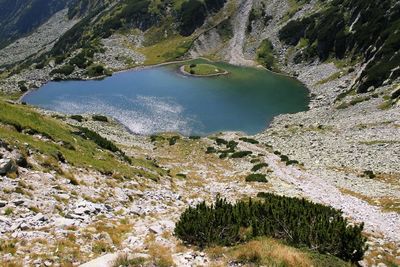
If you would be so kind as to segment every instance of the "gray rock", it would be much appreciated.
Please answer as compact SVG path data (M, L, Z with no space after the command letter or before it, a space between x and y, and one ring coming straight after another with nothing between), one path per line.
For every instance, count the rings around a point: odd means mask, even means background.
M158 234L158 235L162 233L163 231L162 227L159 225L152 225L154 226L150 226L149 229L152 233Z
M0 200L0 208L4 207L8 204L6 203L8 202Z
M20 199L16 199L18 200L14 200L13 203L15 206L19 206L23 204L25 201L26 200Z
M9 173L17 171L17 166L14 160L6 158L7 159L0 159L0 175L4 175Z

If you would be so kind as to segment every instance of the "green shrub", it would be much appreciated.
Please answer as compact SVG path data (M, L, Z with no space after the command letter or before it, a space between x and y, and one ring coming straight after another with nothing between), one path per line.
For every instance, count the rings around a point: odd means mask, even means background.
M207 147L206 154L216 153L218 151L213 147Z
M363 176L366 177L371 178L369 179L374 179L376 176L373 171L369 170L365 170L363 173Z
M57 69L52 70L50 73L50 75L61 74L67 76L73 73L74 69L75 68L71 65L67 64Z
M265 67L270 70L277 70L275 60L276 62L275 58L273 50L274 50L272 43L267 39L266 39L261 42L261 43L257 50L257 54L256 58L259 63Z
M256 140L252 138L243 137L238 139L241 140L241 141L253 144L258 144L260 143Z
M266 179L266 175L262 174L258 174L258 173L256 174L252 174L248 175L245 179L246 182L261 182L265 183L269 181Z
M202 138L199 136L189 136L189 139L194 140L198 140Z
M240 151L233 153L231 156L231 158L242 158L252 154L252 152L250 151Z
M229 142L221 138L216 138L215 143L216 141L216 144L220 146L223 145L227 145L228 143Z
M98 64L94 64L88 67L86 72L88 76L92 77L96 77L106 75L111 75L111 73L105 69L103 65Z
M342 216L342 212L330 207L310 202L304 199L300 199L274 195L269 193L261 193L257 196L263 199L257 202L251 198L247 201L239 201L235 204L228 203L225 199L217 198L215 203L209 207L204 201L193 208L189 207L182 213L174 231L175 235L186 243L202 247L218 245L223 246L233 245L254 237L265 236L284 240L290 245L301 247L307 247L322 253L330 254L355 263L361 260L366 249L366 238L362 236L363 225L350 225L347 220ZM244 228L248 233L245 238L241 234Z
M178 177L183 178L187 178L187 175L185 174L179 173L175 175Z
M180 138L179 136L174 136L170 138L169 139L169 145L171 146L176 144L177 140L181 139Z
M108 118L106 116L98 115L93 115L92 118L94 121L107 122L108 122Z
M84 116L78 115L71 115L70 118L79 122L82 122L84 118L82 117Z
M260 163L255 165L254 165L251 170L251 171L255 172L265 167L268 167L268 164L266 163Z

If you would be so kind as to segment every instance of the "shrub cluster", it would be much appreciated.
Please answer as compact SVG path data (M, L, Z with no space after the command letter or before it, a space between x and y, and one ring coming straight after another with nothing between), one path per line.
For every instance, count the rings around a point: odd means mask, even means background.
M242 137L238 139L241 140L241 141L253 144L259 144L259 141L256 140L252 138Z
M362 236L363 224L353 226L342 216L342 212L327 206L310 202L304 199L300 199L274 195L269 193L260 193L261 201L255 201L250 198L248 201L242 201L232 204L221 198L217 198L215 203L209 207L205 202L198 204L195 208L190 207L182 214L175 228L175 235L187 243L203 247L215 245L229 246L260 236L267 236L284 240L291 245L299 247L307 247L322 253L328 253L349 261L356 262L361 260L366 249L366 238Z
M259 163L255 165L254 165L251 170L251 171L255 172L265 167L268 167L268 164L266 163Z
M108 122L108 118L106 116L100 115L93 115L92 118L94 121L107 122Z
M265 174L261 174L257 173L258 174L252 174L248 175L245 179L246 182L260 182L267 183L268 181Z

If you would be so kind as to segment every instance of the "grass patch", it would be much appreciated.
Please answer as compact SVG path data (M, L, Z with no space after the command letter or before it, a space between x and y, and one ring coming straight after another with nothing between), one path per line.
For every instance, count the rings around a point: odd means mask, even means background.
M226 70L223 69L215 66L211 64L188 64L183 66L185 72L193 75L202 76L208 76L222 74L226 73Z
M192 41L191 37L184 37L177 35L157 43L153 45L137 49L138 52L143 53L146 57L145 65L152 65L170 61L178 60L183 57L192 45Z
M37 150L40 154L49 155L57 155L61 153L67 162L77 167L87 168L88 166L103 173L111 174L117 171L125 177L132 177L136 175L150 178L154 178L154 174L134 167L129 164L125 161L121 161L119 156L115 153L107 150L101 150L97 144L92 140L79 135L72 135L71 132L76 132L77 129L53 118L42 115L35 111L30 106L17 105L13 105L0 101L0 135L2 139L9 143L18 147L23 150L22 144L26 143L33 149ZM50 141L41 140L31 135L22 133L22 129L31 129L35 132L42 133L49 137ZM147 163L146 167L153 168ZM70 146L65 146L65 144L70 144ZM69 149L72 145L74 149ZM139 165L142 166L142 160Z

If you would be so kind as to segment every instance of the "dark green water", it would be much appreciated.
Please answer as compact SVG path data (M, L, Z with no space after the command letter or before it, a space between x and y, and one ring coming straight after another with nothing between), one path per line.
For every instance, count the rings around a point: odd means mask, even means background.
M222 63L214 64L225 69L231 73L225 76L197 78L184 76L179 71L180 64L174 64L166 66L122 72L102 80L84 81L69 81L51 82L25 96L23 101L47 109L72 114L92 113L109 115L120 121L134 133L145 134L151 134L161 132L179 132L183 134L203 135L221 131L242 131L249 134L255 134L266 128L275 115L286 113L292 113L306 110L309 101L307 89L296 80L258 69L238 67ZM203 60L196 60L197 64Z

